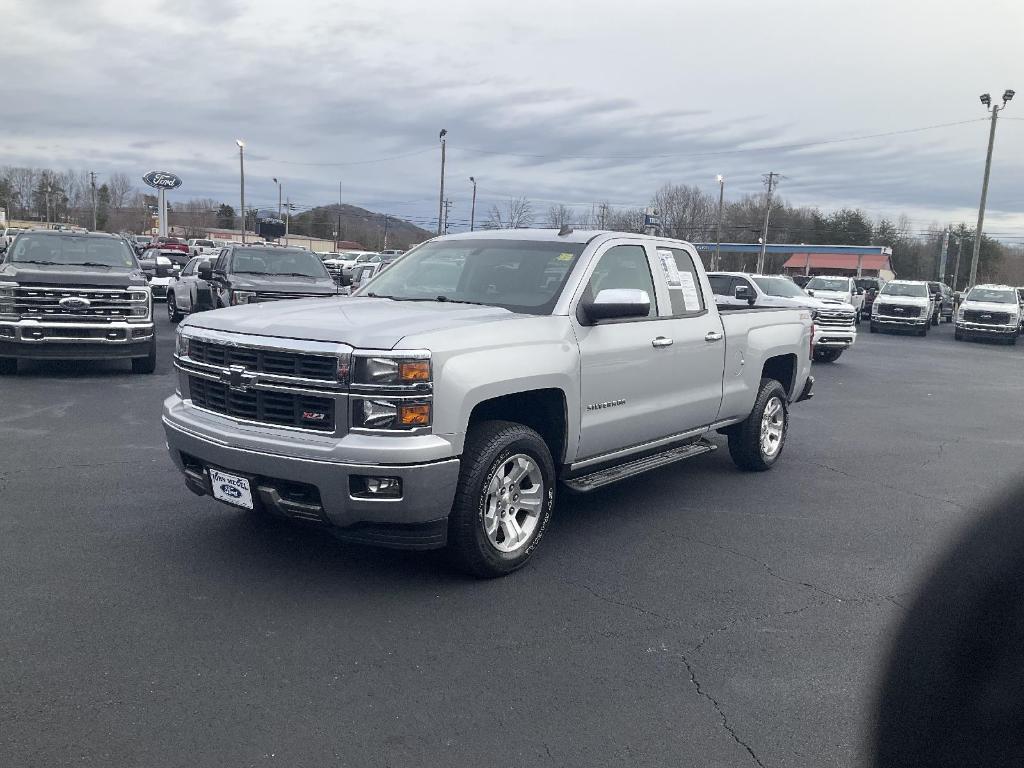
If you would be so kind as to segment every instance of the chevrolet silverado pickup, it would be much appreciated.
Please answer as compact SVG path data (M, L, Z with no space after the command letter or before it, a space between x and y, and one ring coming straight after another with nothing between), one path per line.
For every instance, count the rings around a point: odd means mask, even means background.
M155 370L156 346L151 290L131 248L121 237L107 234L51 230L31 230L18 235L0 263L0 374L16 374L19 359L130 359L135 373L151 373Z
M415 247L348 297L227 308L188 317L179 326L176 344L177 392L165 401L162 416L170 454L190 491L248 510L320 523L342 539L405 548L447 547L459 566L483 578L507 574L528 562L548 530L558 486L581 493L714 450L713 433L725 434L733 461L743 470L768 470L779 460L787 437L790 405L811 396L812 319L804 308L718 308L696 250L687 242L629 234L565 229L490 231L445 236Z

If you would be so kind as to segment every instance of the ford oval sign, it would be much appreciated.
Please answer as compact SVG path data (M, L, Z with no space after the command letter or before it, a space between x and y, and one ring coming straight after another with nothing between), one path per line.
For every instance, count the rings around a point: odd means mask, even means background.
M150 171L142 177L144 182L149 186L158 189L176 189L182 185L182 179L175 174L165 171Z

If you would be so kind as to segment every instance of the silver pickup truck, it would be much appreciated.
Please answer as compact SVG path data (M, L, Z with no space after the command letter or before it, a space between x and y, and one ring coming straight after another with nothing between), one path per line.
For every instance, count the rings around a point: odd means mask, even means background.
M526 564L549 526L558 485L579 493L713 450L712 433L725 434L734 463L744 470L767 470L779 459L787 436L789 404L811 397L812 318L808 309L718 309L696 250L688 243L656 237L565 229L473 232L439 238L413 249L349 297L233 307L189 317L179 326L175 359L179 390L164 403L163 418L170 453L191 491L249 510L319 523L346 540L408 548L447 547L461 567L480 576L500 576Z

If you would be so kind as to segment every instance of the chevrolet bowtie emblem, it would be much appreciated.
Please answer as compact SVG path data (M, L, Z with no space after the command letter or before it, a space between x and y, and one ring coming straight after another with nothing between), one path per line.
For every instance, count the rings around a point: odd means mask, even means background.
M232 365L229 369L220 373L220 380L232 390L245 391L249 386L255 382L256 376L247 372L246 367L239 365Z

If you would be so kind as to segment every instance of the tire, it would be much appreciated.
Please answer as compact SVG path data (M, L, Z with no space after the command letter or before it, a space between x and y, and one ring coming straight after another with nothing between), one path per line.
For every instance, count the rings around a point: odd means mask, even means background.
M457 489L448 524L448 554L460 569L481 578L492 578L506 575L524 566L533 556L549 525L554 505L556 476L554 464L547 445L536 431L520 424L496 420L481 422L471 427L464 447ZM536 514L515 504L528 493L534 496ZM503 486L502 481L523 470L524 463L530 468L517 481ZM517 510L512 516L501 513L503 502ZM523 536L519 542L510 542L509 531Z
M18 363L17 358L0 358L0 375L17 375Z
M877 325L873 322L871 322L869 326L869 332L872 333L877 333L878 329Z
M927 335L929 330L930 325L926 323L921 329L917 331L917 336L923 337Z
M155 333L150 345L149 351L146 357L134 358L131 361L133 374L150 374L154 373L156 366L156 340Z
M940 316L937 312L932 318L931 325L934 326L938 326L940 323Z
M825 363L832 363L839 359L843 351L842 349L822 349L814 352L814 361Z
M168 319L171 324L175 324L181 320L183 316L177 308L175 298L173 293L169 292L166 298Z
M958 329L954 331L954 339L957 341L962 341L964 338L962 332Z
M760 389L751 412L744 421L732 428L728 435L728 443L730 455L738 468L745 471L765 471L771 468L782 453L788 431L788 403L785 389L777 380L765 378L761 380ZM769 421L774 422L775 428L780 430L774 442L776 447L770 452L765 452L762 432L768 429ZM781 420L781 427L772 416L766 417L766 412L772 404Z
M1018 336L1017 334L1012 334L1007 340L1007 344L1011 346L1015 346L1017 344Z

